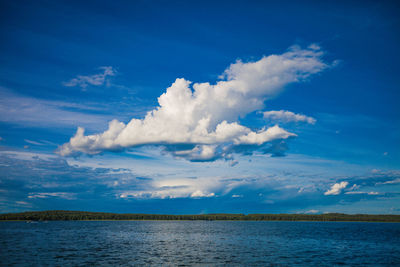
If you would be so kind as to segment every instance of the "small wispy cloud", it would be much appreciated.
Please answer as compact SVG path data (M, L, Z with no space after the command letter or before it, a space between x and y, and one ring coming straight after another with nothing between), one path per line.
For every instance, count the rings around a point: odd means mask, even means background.
M345 181L339 183L335 183L334 185L332 185L330 189L323 194L325 195L336 195L340 194L343 189L346 188L349 183Z
M200 198L207 197L211 197L215 196L215 193L206 193L200 190L198 190L194 192L190 195L193 198Z
M32 199L39 198L45 198L54 197L70 200L76 199L76 195L75 193L65 192L46 192L44 193L30 193L28 196L28 198Z
M307 211L306 211L303 213L310 214L316 214L320 212L319 210L312 209Z
M293 122L305 122L311 124L315 124L317 120L313 118L302 114L297 114L290 111L280 110L278 111L267 111L263 113L264 120L265 119L274 121Z
M27 139L24 139L25 142L33 145L37 145L41 146L45 144L39 142Z
M67 87L73 87L78 86L82 88L82 90L86 90L86 89L89 85L96 86L109 85L109 81L107 78L111 76L115 76L117 72L116 71L113 67L109 66L103 66L98 68L104 72L96 74L90 75L77 75L77 77L70 80L66 82L63 82L63 85Z
M352 191L344 193L346 194L350 194L348 195L355 194L362 194L373 195L377 195L381 194L378 192L370 191L371 192L360 191Z
M396 184L400 183L400 178L397 178L397 179L389 181L384 182L381 184Z
M29 206L32 204L25 201L16 201L15 203L18 205L23 205L24 206L29 205Z

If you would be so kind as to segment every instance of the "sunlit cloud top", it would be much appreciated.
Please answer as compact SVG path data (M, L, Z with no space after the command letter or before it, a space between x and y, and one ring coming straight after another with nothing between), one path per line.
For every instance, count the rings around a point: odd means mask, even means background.
M245 63L239 60L228 67L221 76L221 80L215 84L205 83L192 83L182 78L178 78L158 99L159 106L148 112L144 119L133 118L128 124L114 120L109 123L108 131L98 134L85 136L84 129L80 127L70 141L59 148L58 153L63 156L76 155L80 153L97 154L105 150L116 151L126 148L144 145L161 145L166 147L165 151L179 158L183 158L193 161L212 161L222 158L226 160L233 160L232 152L239 151L249 153L260 148L273 141L284 140L297 135L287 131L277 125L254 130L240 124L238 119L254 111L263 110L266 101L280 93L286 85L296 82L302 82L314 74L321 72L330 65L322 60L323 53L319 46L314 44L304 49L294 45L288 51L280 55L271 55L262 57L259 61ZM306 121L313 124L316 120L287 111L273 115L289 120ZM268 112L263 113L265 117L272 113Z

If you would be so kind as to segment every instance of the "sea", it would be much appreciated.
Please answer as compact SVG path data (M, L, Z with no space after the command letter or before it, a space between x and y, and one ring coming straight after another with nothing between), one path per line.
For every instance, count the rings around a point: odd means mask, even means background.
M400 266L400 223L342 222L295 222L273 221L73 221L19 222L0 222L0 266L7 266L340 266Z

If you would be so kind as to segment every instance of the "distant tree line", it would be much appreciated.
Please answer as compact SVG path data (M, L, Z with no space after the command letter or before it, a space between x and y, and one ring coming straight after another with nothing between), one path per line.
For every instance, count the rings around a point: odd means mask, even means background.
M212 214L190 215L171 215L149 214L124 214L97 212L71 211L56 210L52 211L39 211L15 213L0 214L0 220L44 221L75 220L221 220L244 221L357 221L380 222L400 222L400 215L379 215L357 214L352 215L339 213L317 214L256 214Z

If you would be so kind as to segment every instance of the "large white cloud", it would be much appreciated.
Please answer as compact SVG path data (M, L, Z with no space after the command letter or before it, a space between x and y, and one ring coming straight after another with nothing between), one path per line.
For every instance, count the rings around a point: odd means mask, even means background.
M58 153L63 156L74 155L78 153L96 154L106 150L120 150L126 148L144 145L163 145L167 153L193 161L212 161L219 158L232 159L232 152L238 147L244 147L248 150L252 150L272 141L286 139L296 135L276 126L254 130L239 124L238 119L250 113L264 108L264 102L279 93L287 84L302 81L328 67L321 59L323 52L314 44L305 49L295 46L291 47L288 51L280 55L263 56L259 61L245 63L239 60L227 68L221 76L221 80L215 84L205 83L193 83L182 78L178 78L158 99L159 106L148 112L144 119L133 118L128 124L115 120L111 121L107 130L102 133L91 135L85 135L84 129L80 127L70 141L59 148Z

